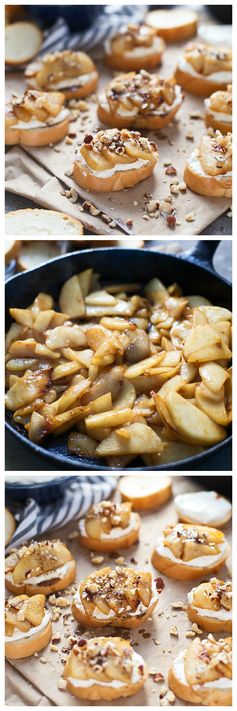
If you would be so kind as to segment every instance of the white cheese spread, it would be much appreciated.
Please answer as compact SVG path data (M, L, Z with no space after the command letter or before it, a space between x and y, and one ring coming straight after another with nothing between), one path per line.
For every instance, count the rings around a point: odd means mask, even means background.
M98 177L105 178L112 176L116 172L126 171L135 169L139 169L150 162L147 160L140 159L131 163L119 163L115 165L110 169L108 169L101 171L93 170L86 162L83 157L79 154L77 158L76 158L85 168Z
M232 79L232 72L228 71L224 71L214 72L213 74L205 75L198 73L188 61L183 57L179 61L178 65L181 70L190 74L193 76L201 78L205 81L205 80L215 82L218 84L222 84L223 83L227 84L231 83Z
M203 168L199 159L199 153L198 149L195 149L188 159L188 163L189 165L195 173L206 178L208 177L213 179L215 178L219 180L225 179L228 177L232 177L232 171L229 171L223 174L219 174L215 176L212 176L206 172Z
M156 544L156 550L158 554L167 558L183 566L193 567L198 568L205 568L211 566L219 561L221 561L225 552L227 549L227 543L219 544L220 552L217 554L200 556L188 561L184 561L180 559L175 557L172 551L168 547L164 546L164 542L163 539L159 539Z
M38 576L28 578L23 581L19 585L25 584L28 586L32 585L36 585L42 582L50 582L50 580L57 578L64 578L72 565L73 561L68 561L67 563L54 569L44 573ZM13 580L12 573L7 573L5 577L8 581L14 582Z
M193 609L202 617L207 617L222 621L231 620L232 620L232 612L228 611L223 608L219 610L213 610L202 608L196 607L193 603L193 592L195 588L189 592L187 596L189 605L192 605Z
M109 686L115 688L120 688L126 685L126 683L118 680L112 680L107 682L105 681L101 681L94 679L80 680L82 679L77 679L70 677L67 679L76 687L89 687L95 685L105 686L107 687ZM140 666L144 667L143 659L140 655L133 651L133 669L131 681L129 683L135 684L137 682L141 680L141 674L139 668Z
M210 108L210 98L208 98L204 100L204 104L207 112L212 115L215 120L218 120L227 123L232 123L232 115L230 114L219 112L214 110Z
M103 541L104 540L116 539L125 536L132 531L133 531L136 526L136 513L131 513L130 521L129 525L125 528L120 527L116 526L111 529L110 533L104 533L100 536L99 540ZM82 519L79 523L79 531L82 536L88 537L85 524L86 519Z
M103 613L97 607L93 614L93 619L104 620L108 620L113 618L117 616L115 612L111 608L108 615ZM129 611L124 614L119 615L118 617L129 616L134 616L141 615L141 613L146 613L148 609L141 601L135 611ZM78 590L74 597L74 602L78 608L85 614L85 609L82 602L79 590ZM152 584L152 597L149 606L150 608L158 598L158 595L154 581Z
M70 116L69 109L63 108L58 114L58 115L54 117L50 117L47 121L39 121L38 119L34 118L27 122L20 120L15 124L9 127L12 129L22 130L26 130L38 128L46 128L59 123L63 121Z
M228 500L218 494L214 491L199 491L197 492L192 492L176 496L174 501L176 510L179 515L190 519L194 523L214 525L228 517L231 512L231 505Z
M176 677L183 685L190 686L187 681L185 673L185 669L184 665L186 650L184 650L177 656L173 663L173 670ZM192 688L196 691L207 688L216 688L223 689L232 688L232 680L225 677L221 677L218 679L213 681L207 682L203 684L193 685Z

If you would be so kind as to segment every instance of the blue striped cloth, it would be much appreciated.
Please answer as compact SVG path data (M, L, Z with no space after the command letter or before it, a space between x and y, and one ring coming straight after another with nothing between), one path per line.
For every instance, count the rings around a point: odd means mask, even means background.
M47 53L65 49L71 49L87 51L97 48L103 44L105 40L123 25L127 25L130 22L140 23L144 18L147 7L146 5L139 5L119 6L109 5L103 7L103 12L98 16L96 16L96 23L86 30L72 34L66 22L63 18L59 18L55 23L45 34L45 39L40 54L43 55Z
M18 524L15 533L6 549L7 552L16 546L18 547L27 541L42 535L43 533L57 529L67 524L84 516L89 508L95 503L105 499L109 498L116 485L117 481L115 477L101 476L86 476L74 477L68 483L67 491L58 499L48 504L42 504L30 497L24 505L9 500L6 502L16 519Z

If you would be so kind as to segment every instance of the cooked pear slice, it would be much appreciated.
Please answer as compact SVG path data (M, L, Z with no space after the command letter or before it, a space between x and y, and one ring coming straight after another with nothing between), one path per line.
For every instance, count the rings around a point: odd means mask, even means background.
M219 678L219 674L214 666L208 663L210 659L209 655L209 651L204 643L209 642L209 640L205 640L201 641L197 636L191 643L187 651L184 663L185 670L185 674L188 684L193 685L213 681ZM217 645L215 642L216 652L218 649Z
M73 276L64 283L59 296L59 303L61 311L68 314L71 318L78 318L84 315L85 311L84 299L80 283L80 274Z
M108 155L108 160L113 164L111 165L116 165L120 163L125 164L129 164L134 162L135 160L135 156L134 158L129 154L125 152L126 153L119 153L108 150L105 155Z
M28 601L25 612L25 618L34 626L40 625L43 619L45 612L45 595L39 594L31 597Z
M96 539L100 539L103 531L103 525L100 519L93 518L91 519L87 519L86 518L85 525L87 536Z
M106 170L111 169L112 165L108 157L106 157L100 152L97 153L93 150L89 150L84 143L81 147L80 152L89 167L93 170L98 171L102 171Z
M210 582L201 583L198 587L193 589L193 596L192 601L193 605L199 608L209 610L219 610L218 598L212 597L213 587L210 580Z
M124 667L120 666L118 662L119 658L114 657L116 658L109 657L107 662L106 665L105 671L106 675L109 679L110 680L117 680L123 682L125 684L129 682L131 677L131 672L130 674L128 670L127 672ZM116 662L117 659L117 664Z
M204 412L215 422L219 425L226 426L229 424L229 417L226 410L224 399L224 387L223 385L220 391L219 398L220 399L215 401L212 397L213 393L202 383L196 386L195 393L195 399L198 406Z
M98 608L100 612L102 612L105 616L109 615L111 607L109 603L109 606L102 597L98 595L94 599L94 603L96 608ZM96 615L96 611L95 609L95 613Z
M150 161L152 157L152 155L151 150L144 148L137 142L133 142L129 140L125 141L125 145L126 151L128 155L136 160L142 159L146 161Z
M48 571L55 570L59 567L70 561L72 558L71 554L67 547L59 541L54 541L50 542L41 542L36 544L32 544L24 553L18 562L13 572L13 580L15 584L21 584L27 580L27 574L30 577L36 576Z
M187 400L177 393L172 391L166 397L164 402L168 409L170 418L173 423L173 429L182 436L184 440L194 444L209 445L214 444L221 441L225 438L226 434L225 430L214 422L202 411L189 400Z
M70 653L66 664L64 670L64 678L71 677L80 680L84 680L88 679L87 668L86 664L81 660L81 657L74 652L73 648Z
M201 544L191 540L189 541L185 541L183 550L182 559L185 562L190 561L201 556L205 556L216 555L220 552L218 545L212 545L211 547L207 544Z
M116 456L130 454L157 453L163 450L163 445L161 440L155 432L148 426L141 422L137 422L113 432L98 445L96 452L99 457Z
M152 578L151 573L147 572L149 573L144 573L140 580L138 584L137 589L138 594L141 601L145 606L146 607L148 607L151 601L152 595L152 591L151 587L152 583Z
M14 630L14 624L7 621L5 623L5 635L9 637L13 636Z
M208 362L200 366L199 371L203 382L206 387L210 390L215 393L220 391L221 387L222 387L229 376L228 372L220 365L214 362Z

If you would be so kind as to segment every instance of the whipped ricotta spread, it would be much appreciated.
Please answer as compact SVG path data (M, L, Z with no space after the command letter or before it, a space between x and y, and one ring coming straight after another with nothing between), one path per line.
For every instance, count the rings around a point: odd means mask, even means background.
M20 120L9 128L13 129L22 130L27 130L37 128L46 128L50 126L54 125L63 121L70 116L69 109L63 108L58 114L58 115L54 117L50 117L47 121L40 121L34 117L30 121L26 122Z
M106 620L111 619L118 616L111 608L108 615L104 614L100 609L96 608L93 614L93 618L100 620ZM146 613L148 608L141 602L140 602L136 610L125 613L125 615L136 616L141 614ZM80 591L78 590L74 597L74 602L79 609L83 612L85 612L85 609L81 600ZM158 595L154 581L152 584L152 597L149 606L150 608L158 598Z
M169 105L164 101L159 109L154 109L147 113L139 112L139 110L136 106L130 110L123 109L122 107L116 112L115 116L123 118L127 117L130 118L148 118L155 115L161 116L165 115L173 110L177 105L181 103L182 99L182 94L180 86L176 85L175 90L176 95L173 104ZM109 105L107 99L106 94L104 91L99 97L99 105L106 109L106 111L110 111Z
M96 71L89 73L83 74L77 77L68 77L68 78L58 82L49 82L47 86L47 91L65 90L69 89L75 86L82 87L93 80L97 77ZM36 77L31 77L27 80L31 87L39 90L39 86L37 83Z
M125 536L132 531L133 531L136 526L136 515L133 511L131 514L130 521L129 525L125 528L120 527L116 526L111 529L110 533L104 533L101 535L99 540L106 540L120 538L124 536ZM88 536L85 525L85 519L82 519L79 523L79 530L81 535L86 537Z
M158 554L164 556L169 559L179 564L191 567L205 568L206 567L216 563L222 559L224 554L227 550L227 543L219 544L220 552L217 554L200 556L188 561L184 561L178 558L176 558L171 550L163 544L163 539L159 539L156 544L156 550Z
M214 110L210 108L210 98L204 100L204 104L207 112L212 115L215 120L218 120L223 122L230 123L232 122L232 115L230 114L214 111Z
M203 75L197 72L189 62L183 57L179 61L178 65L181 70L190 74L193 76L201 78L205 81L205 80L214 82L219 83L227 83L225 84L231 83L232 79L232 72L224 71L215 72L211 74L207 75Z
M191 590L188 594L187 596L189 605L192 605L193 609L201 616L203 617L207 617L215 619L222 621L231 620L232 618L232 612L228 611L223 608L217 611L203 608L196 607L193 603L193 590Z
M83 157L79 153L77 159L85 168L98 177L105 178L112 176L114 173L136 169L139 169L150 162L147 160L140 159L136 161L129 163L119 163L115 165L110 169L108 169L101 171L93 170L86 162Z
M177 656L173 663L173 670L176 677L181 683L187 686L190 686L187 681L185 673L185 669L184 665L186 650L184 650ZM193 685L192 688L197 691L202 689L209 688L216 688L223 689L232 688L232 681L226 677L220 677L219 679L201 684Z
M228 177L232 177L232 171L229 171L224 174L219 174L216 176L212 176L207 173L203 168L199 159L199 153L198 149L195 149L188 159L188 163L191 167L194 172L201 176L212 178L215 178L219 180L225 179Z
M223 520L231 514L231 505L228 500L218 494L214 491L202 491L198 492L192 492L176 496L174 501L176 510L179 515L189 518L194 523L207 524L211 525Z
M28 578L23 582L28 585L26 586L38 584L41 582L47 582L53 579L58 578L63 578L67 573L71 566L74 561L68 561L67 563L53 570L46 572L41 575L33 577ZM5 577L8 580L13 582L12 573L7 573ZM23 583L19 584L22 585Z
M95 679L91 679L83 680L77 679L70 677L67 679L76 687L89 687L94 685L107 686L115 688L125 687L126 683L118 680L112 680L108 682L100 681ZM141 674L139 668L140 666L144 667L144 663L143 659L140 655L133 651L133 669L131 681L129 683L133 684L141 680Z
M5 636L5 643L14 642L21 639L29 638L36 634L37 634L43 630L48 624L51 618L50 612L46 611L41 623L35 627L31 627L27 632L23 632L22 630L15 628L14 632L12 636Z

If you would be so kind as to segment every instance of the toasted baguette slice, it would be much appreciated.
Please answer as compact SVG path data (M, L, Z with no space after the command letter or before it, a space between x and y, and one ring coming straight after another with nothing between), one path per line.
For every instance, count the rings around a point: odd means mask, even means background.
M179 8L175 9L155 10L148 13L146 17L146 24L156 29L158 35L170 43L183 41L188 39L196 33L198 21L198 17L196 13L188 8L186 9Z
M18 255L21 247L21 241L17 240L5 240L5 262L8 263L11 259L15 259Z
M151 477L137 477L125 476L120 479L119 486L119 490L123 501L129 501L133 503L133 509L142 510L146 510L158 508L171 498L172 494L171 479L168 477L159 477L159 479Z
M5 545L8 545L15 531L16 527L16 523L15 519L13 515L9 509L5 508Z
M78 236L83 234L83 227L80 221L73 218L64 213L58 211L42 209L37 208L33 209L28 208L9 212L6 216L5 229L6 234L26 236L29 235L33 235L46 237L47 235L54 236L64 235L66 237L72 235Z
M24 64L37 55L41 47L43 40L43 35L38 26L31 22L19 21L21 22L15 22L7 25L5 32L5 59L6 63L12 65L12 66Z

